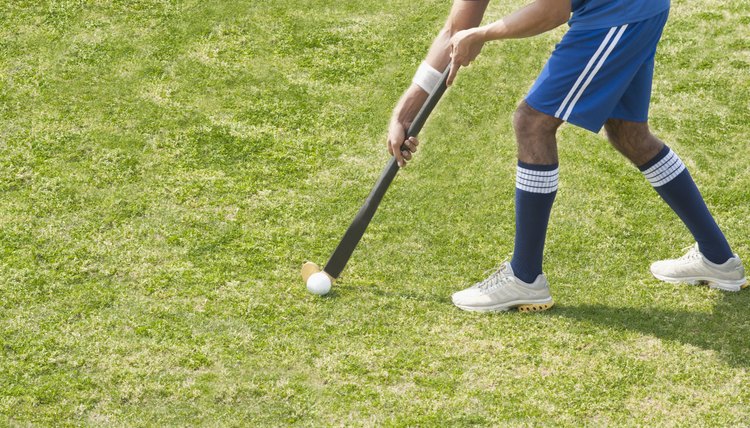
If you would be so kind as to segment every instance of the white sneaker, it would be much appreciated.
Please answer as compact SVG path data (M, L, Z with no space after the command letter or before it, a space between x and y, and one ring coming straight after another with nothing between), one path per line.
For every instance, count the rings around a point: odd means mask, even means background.
M468 311L488 312L493 311L506 311L515 307L522 312L533 312L546 310L552 307L554 303L550 295L549 284L544 275L539 275L532 284L528 284L515 277L510 263L506 262L499 270L486 279L468 288L452 294L452 302L461 309Z
M706 259L699 250L698 244L695 244L685 255L678 259L657 261L651 265L650 270L656 278L670 283L685 282L695 285L706 284L712 288L735 292L747 287L747 283L743 266L740 258L736 255L721 265L716 264Z

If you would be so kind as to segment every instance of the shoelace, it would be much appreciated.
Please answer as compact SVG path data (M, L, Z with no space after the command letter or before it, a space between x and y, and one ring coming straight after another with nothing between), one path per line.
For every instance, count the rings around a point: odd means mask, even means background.
M498 287L508 283L512 280L506 265L503 266L478 285L479 289L485 292L492 290Z
M678 259L679 260L685 262L687 262L700 259L701 255L697 246L698 245L694 245L688 248L688 252Z

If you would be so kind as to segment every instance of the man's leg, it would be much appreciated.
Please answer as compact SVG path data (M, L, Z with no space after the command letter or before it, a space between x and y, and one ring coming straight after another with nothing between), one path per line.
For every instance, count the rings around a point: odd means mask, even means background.
M541 311L551 308L554 304L550 294L548 282L542 272L542 256L548 220L557 189L558 163L555 134L562 121L533 109L524 101L514 114L514 125L518 146L518 163L516 181L516 240L512 263L504 263L500 269L486 279L466 289L453 294L452 301L459 308L471 311L502 311L515 308L523 312Z
M737 291L747 286L743 265L739 257L733 254L723 234L711 215L700 193L680 158L657 138L651 134L646 123L642 123L611 119L606 122L605 126L610 142L639 168L655 189L686 225L698 244L681 258L654 262L649 269L656 278L669 282L685 282L694 284L707 283L710 287L730 291Z
M533 283L542 272L543 252L547 228L552 206L556 195L558 178L558 161L556 132L563 120L534 110L524 100L514 114L514 126L518 150L518 160L515 196L516 231L514 249L511 265L516 277L527 283Z
M722 264L734 256L724 236L709 211L691 176L679 157L650 132L647 124L614 119L609 119L604 126L611 144L640 169L658 193L676 213L689 229L698 244L701 253L712 263Z

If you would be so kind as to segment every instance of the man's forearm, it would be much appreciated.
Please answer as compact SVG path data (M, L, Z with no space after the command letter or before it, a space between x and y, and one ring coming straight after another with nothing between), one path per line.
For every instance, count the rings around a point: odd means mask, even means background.
M417 85L412 84L405 92L397 104L393 111L392 120L396 120L400 123L405 124L410 124L429 95Z
M435 69L441 72L446 68L450 61L450 40L453 34L459 31L476 27L480 24L489 0L461 0L454 3L446 23L431 45L426 57L425 62ZM393 112L395 119L402 123L410 123L416 115L429 94L413 83L403 95Z
M412 83L407 89L396 106L393 112L394 118L401 123L410 123L416 115L428 96L429 94L416 84ZM439 71L443 71L450 61L450 39L453 31L450 26L451 18L433 41L426 57L425 62L433 68Z

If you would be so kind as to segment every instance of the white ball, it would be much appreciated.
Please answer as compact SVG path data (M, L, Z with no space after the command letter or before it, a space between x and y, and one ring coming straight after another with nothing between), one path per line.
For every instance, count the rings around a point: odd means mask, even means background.
M314 294L319 295L324 295L328 293L331 289L331 279L326 273L322 272L317 272L309 277L306 284L308 291Z

